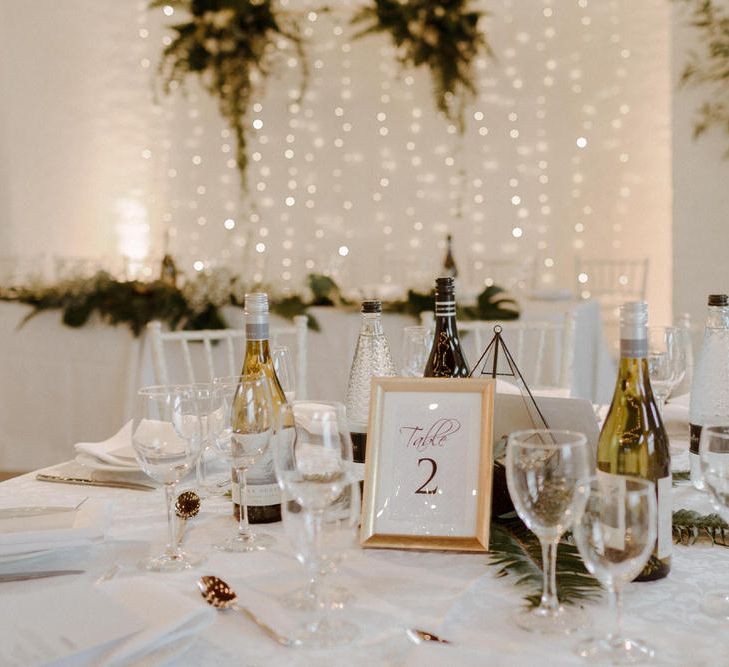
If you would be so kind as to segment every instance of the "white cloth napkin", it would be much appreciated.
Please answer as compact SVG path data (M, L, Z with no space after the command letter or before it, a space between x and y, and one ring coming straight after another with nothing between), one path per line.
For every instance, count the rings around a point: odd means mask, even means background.
M119 431L106 441L94 443L78 443L74 446L77 454L83 454L91 457L102 463L133 469L140 469L131 444L132 426L131 419Z
M156 664L156 660L144 660L145 656L165 652L165 661L170 657L166 652L188 647L185 639L194 636L213 623L216 611L202 601L199 595L184 595L150 578L132 577L112 580L98 586L117 603L142 621L143 629L116 646L105 654L102 663L109 666L132 664Z
M103 538L108 521L109 511L108 503L104 501L87 500L78 510L18 518L0 519L0 556L88 545Z

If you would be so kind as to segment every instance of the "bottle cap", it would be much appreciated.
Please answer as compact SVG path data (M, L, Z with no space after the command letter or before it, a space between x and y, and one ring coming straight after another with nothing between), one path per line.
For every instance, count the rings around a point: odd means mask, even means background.
M636 358L643 358L647 356L647 336L648 306L645 301L624 303L620 308L620 341L621 357Z
M441 277L436 277L436 292L441 293L454 291L454 278L451 276L445 276Z
M363 313L382 313L382 308L381 301L374 299L372 300L366 300L362 302L361 311Z
M269 308L268 305L268 297L266 293L261 292L245 293L244 309L246 314L255 314L268 313Z
M729 306L729 296L725 294L712 294L708 296L708 306L712 306L721 307Z

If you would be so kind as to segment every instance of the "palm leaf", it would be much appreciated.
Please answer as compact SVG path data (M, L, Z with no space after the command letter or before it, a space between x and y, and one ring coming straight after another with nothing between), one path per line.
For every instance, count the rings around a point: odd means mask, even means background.
M541 546L537 537L515 516L492 521L490 536L490 563L500 568L496 575L502 577L510 574L517 577L515 584L532 590L524 598L530 608L539 605L543 583L543 576L541 562ZM562 539L558 547L557 558L557 587L561 601L570 605L582 600L596 600L601 595L601 585L587 571L575 546Z

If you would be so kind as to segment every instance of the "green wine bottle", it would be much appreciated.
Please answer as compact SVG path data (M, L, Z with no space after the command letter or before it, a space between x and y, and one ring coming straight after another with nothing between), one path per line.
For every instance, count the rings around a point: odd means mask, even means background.
M620 310L620 362L616 387L610 408L599 437L597 457L597 475L609 475L618 493L621 483L621 476L633 476L654 481L657 493L657 536L656 545L650 559L635 581L649 581L665 577L670 572L672 540L672 527L671 472L669 442L650 384L647 356L647 304L643 302L625 303Z

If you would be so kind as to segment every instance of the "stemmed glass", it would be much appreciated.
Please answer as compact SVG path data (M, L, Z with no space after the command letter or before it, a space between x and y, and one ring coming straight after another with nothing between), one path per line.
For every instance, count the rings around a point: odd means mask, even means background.
M544 573L544 586L539 607L520 613L516 617L517 624L524 629L547 633L566 633L584 625L584 617L581 611L559 605L556 588L556 562L557 546L562 535L581 514L586 503L588 488L586 482L590 474L590 451L584 434L567 431L539 429L513 433L509 436L506 451L506 469L508 489L518 515L540 540Z
M287 401L292 402L295 398L295 375L293 362L291 352L289 348L285 346L274 346L271 352L271 356L272 362L276 375L283 390Z
M354 481L352 474L352 444L348 429L345 409L342 404L298 401L282 406L279 416L279 426L274 445L274 462L277 477L282 490L302 508L306 540L302 555L309 573L315 611L313 618L296 633L295 642L299 645L315 648L323 648L348 643L357 635L356 628L344 620L332 618L329 613L330 607L321 578L324 548L322 544L323 521L327 510Z
M705 489L709 492L712 503L724 520L729 520L729 426L703 426L701 433L699 447L700 464ZM707 593L704 597L701 606L703 612L713 617L729 619L729 590Z
M672 390L680 384L686 371L686 350L684 333L675 327L658 327L648 327L648 364L651 387L658 404L658 408L662 412L666 401Z
M167 511L168 531L168 540L164 554L150 558L140 564L141 568L152 571L180 571L201 563L204 558L183 552L178 545L175 527L175 513L174 508L176 485L192 469L201 453L202 435L197 407L193 392L189 388L170 386L153 386L140 389L137 394L132 431L132 444L137 460L146 474L164 485Z
M432 344L432 336L426 327L420 326L408 326L403 328L403 349L402 356L403 362L401 370L401 375L409 377L422 377L428 358Z
M640 573L650 557L656 538L657 525L656 514L657 510L655 485L649 481L632 477L601 474L589 481L590 493L585 510L573 526L574 538L586 567L608 590L615 616L614 630L605 636L589 638L577 645L577 654L584 658L612 664L630 664L651 659L654 655L654 649L642 641L624 636L621 625L621 594L623 587Z
M355 482L344 489L343 493L326 509L323 517L319 576L323 577L335 575L341 562L348 550L357 547L357 532L360 514L360 493L359 482ZM282 495L282 518L285 532L293 547L296 557L303 565L307 564L309 544L307 538L305 515L300 504L290 498L285 491ZM316 593L316 580L308 578L306 586L298 588L282 596L281 600L284 605L290 608L303 611L315 610L317 604ZM352 592L341 586L331 587L327 585L327 602L331 608L342 608L352 597Z
M216 447L221 454L230 461L238 480L239 502L240 511L237 534L220 544L214 545L217 549L234 552L248 552L264 550L276 543L270 535L253 530L248 521L247 488L247 473L256 464L268 450L274 430L274 413L267 380L261 375L245 375L228 378L214 378L214 388L218 409L215 413L215 423L211 429Z

